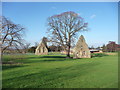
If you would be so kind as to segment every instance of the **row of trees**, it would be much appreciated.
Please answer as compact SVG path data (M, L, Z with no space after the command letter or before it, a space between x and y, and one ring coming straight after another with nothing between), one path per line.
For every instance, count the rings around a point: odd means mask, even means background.
M120 51L120 45L115 43L114 41L108 41L110 42L106 45L102 45L104 46L102 48L104 49L102 49L104 53L105 52L111 52Z

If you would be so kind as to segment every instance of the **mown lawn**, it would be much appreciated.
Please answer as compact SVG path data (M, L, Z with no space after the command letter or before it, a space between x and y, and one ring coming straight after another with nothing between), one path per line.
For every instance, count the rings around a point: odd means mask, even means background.
M117 88L118 86L118 59L117 55L112 55L100 57L95 57L88 59L69 59L64 57L66 56L62 55L48 55L44 56L28 55L15 55L17 56L9 55L11 56L8 55L4 56L3 57L3 61L9 63L4 63L2 68L3 70L2 74L3 76L2 81L3 88Z

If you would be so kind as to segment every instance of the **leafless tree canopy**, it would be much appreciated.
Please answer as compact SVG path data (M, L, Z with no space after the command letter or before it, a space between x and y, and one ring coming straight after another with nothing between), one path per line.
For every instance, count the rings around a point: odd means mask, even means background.
M0 38L1 40L1 50L3 54L3 51L10 47L17 47L19 43L20 44L21 44L23 39L22 38L23 34L24 36L24 32L25 28L18 24L14 24L14 23L3 16L0 17L1 19L2 17L2 22L1 20L2 24L1 27L2 25L1 36L3 37Z
M23 53L27 53L29 48L31 44L32 43L25 42L20 45L21 51Z
M78 15L77 13L71 11L69 12L65 12L61 14L52 16L48 18L48 24L49 28L48 26L49 40L52 42L54 42L64 47L64 49L68 52L67 56L70 57L69 53L70 51L71 43L73 42L76 35L79 31L81 31L86 30L87 26L87 23L84 23L84 22L83 18Z

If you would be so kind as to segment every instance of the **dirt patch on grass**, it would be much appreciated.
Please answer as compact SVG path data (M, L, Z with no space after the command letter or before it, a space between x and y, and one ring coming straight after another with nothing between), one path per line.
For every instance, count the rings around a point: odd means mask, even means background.
M104 54L111 55L117 55L119 53L106 53Z
M8 62L2 62L3 65L19 65L23 64L23 63L10 61L6 61Z

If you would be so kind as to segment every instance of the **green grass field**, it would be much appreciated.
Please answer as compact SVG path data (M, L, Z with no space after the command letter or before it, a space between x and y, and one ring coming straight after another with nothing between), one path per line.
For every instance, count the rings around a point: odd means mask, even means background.
M3 76L2 80L3 82L3 88L117 88L118 86L118 59L117 55L112 55L99 57L95 57L88 59L69 59L64 57L66 56L62 55L48 55L44 56L28 55L15 55L17 56L10 55L7 55L3 56L3 61L8 63L4 63L2 68L3 70L2 74Z

